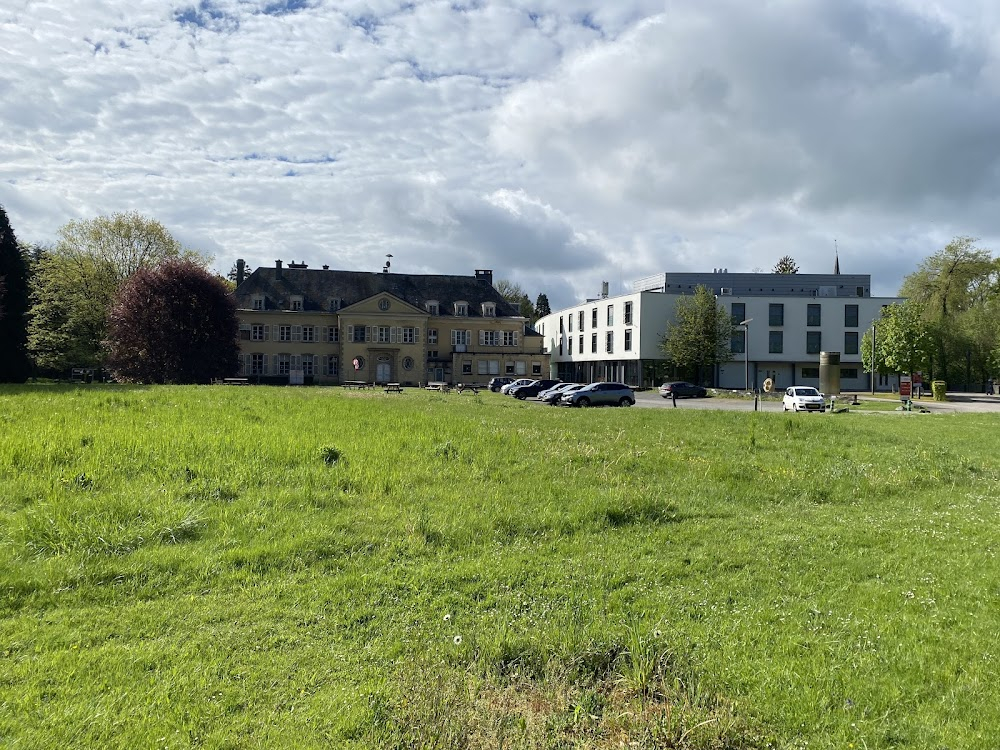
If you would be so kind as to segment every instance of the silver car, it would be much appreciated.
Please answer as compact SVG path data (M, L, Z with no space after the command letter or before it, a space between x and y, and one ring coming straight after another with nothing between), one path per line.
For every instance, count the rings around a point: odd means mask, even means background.
M581 407L592 406L632 406L635 402L635 397L631 388L624 383L593 383L577 390L564 394L561 398L559 404L565 406L577 406Z

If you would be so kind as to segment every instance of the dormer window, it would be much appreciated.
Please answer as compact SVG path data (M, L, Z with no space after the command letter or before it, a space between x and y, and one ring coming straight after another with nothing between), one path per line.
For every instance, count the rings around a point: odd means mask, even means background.
M464 301L456 301L454 304L454 315L462 317L468 316L468 303Z
M432 315L439 315L439 302L436 300L429 300L425 303L425 307L428 313Z
M303 311L303 297L300 295L294 295L290 297L289 309L293 311Z
M496 308L495 303L491 302L483 302L482 305L482 315L485 317L496 317Z
M264 310L264 295L254 295L252 298L252 310Z
M332 312L338 311L341 307L341 300L338 298L330 298L328 301L328 310Z

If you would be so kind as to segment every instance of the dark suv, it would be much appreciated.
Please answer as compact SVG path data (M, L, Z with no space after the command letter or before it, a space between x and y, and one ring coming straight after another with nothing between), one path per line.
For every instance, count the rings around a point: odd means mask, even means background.
M510 377L500 376L500 377L492 377L488 384L489 389L493 392L499 392L502 386L513 382L514 378Z

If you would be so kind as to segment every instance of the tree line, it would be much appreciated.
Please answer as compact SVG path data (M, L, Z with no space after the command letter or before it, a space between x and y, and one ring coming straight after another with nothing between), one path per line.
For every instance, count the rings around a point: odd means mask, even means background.
M71 368L105 369L118 382L194 383L234 374L238 361L238 320L230 283L206 270L211 258L182 246L161 223L132 212L70 222L60 228L57 242L49 247L18 243L4 208L0 209L0 382L22 382L32 375L65 376Z

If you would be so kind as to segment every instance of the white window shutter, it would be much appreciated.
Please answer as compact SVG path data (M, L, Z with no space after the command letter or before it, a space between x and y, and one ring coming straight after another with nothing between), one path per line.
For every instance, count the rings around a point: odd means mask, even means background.
M296 325L292 326L292 330L291 339L294 341L302 341L302 325Z
M390 338L389 343L397 343L397 328L393 325L390 329Z
M354 335L354 326L352 325L348 325L347 328L347 337L348 341L353 341Z
M471 330L466 330L465 334L466 340L466 344L471 345L472 338L471 335Z
M513 334L513 345L518 347L519 343L519 336L518 332L515 331Z
M420 343L420 328L415 326L414 331L414 343Z
M365 341L374 341L372 333L373 326L365 326Z
M270 374L269 369L269 355L265 354L264 353L262 363L262 374L266 375Z
M264 325L263 328L263 334L264 340L269 340L270 330L270 326L268 325Z

